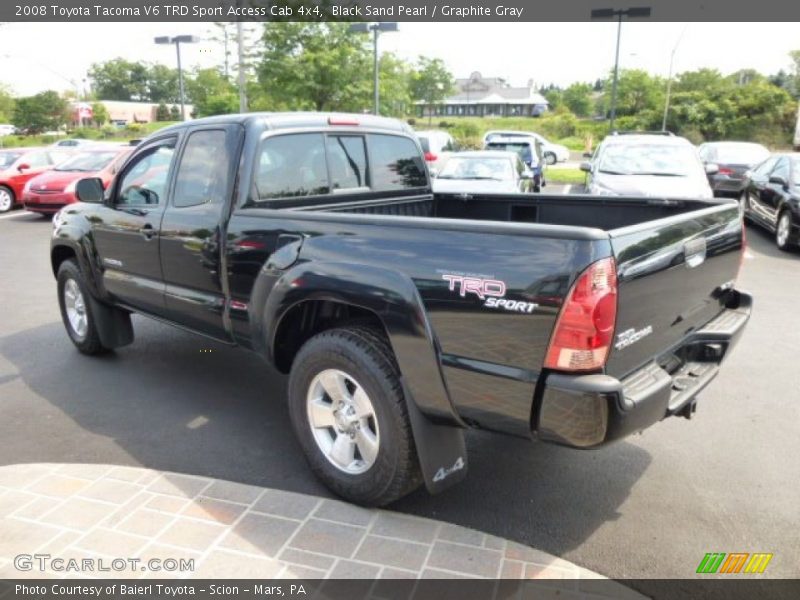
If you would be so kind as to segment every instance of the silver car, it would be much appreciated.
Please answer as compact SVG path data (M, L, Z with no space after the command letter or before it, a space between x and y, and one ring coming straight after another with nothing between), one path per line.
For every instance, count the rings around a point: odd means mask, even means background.
M684 138L671 135L655 134L637 134L631 135L615 134L606 137L597 149L591 161L582 163L581 170L587 172L587 186L589 194L606 195L645 196L706 199L714 197L707 177L718 170L717 165L710 163L704 166L694 145Z
M469 151L451 154L433 180L433 192L438 193L527 193L533 190L533 174L524 164L517 153L508 151Z

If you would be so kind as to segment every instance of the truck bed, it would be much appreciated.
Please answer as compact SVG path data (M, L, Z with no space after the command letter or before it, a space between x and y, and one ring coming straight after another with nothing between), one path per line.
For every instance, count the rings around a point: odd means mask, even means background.
M655 198L603 197L583 195L472 195L468 197L439 194L417 197L362 201L345 201L333 204L296 205L289 208L300 211L329 212L429 218L540 224L595 228L610 231L719 205L719 200L682 200Z

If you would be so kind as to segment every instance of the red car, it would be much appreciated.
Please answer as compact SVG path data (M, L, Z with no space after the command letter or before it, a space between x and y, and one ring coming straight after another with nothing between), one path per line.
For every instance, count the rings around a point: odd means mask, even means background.
M119 167L132 150L132 146L106 146L102 147L81 148L65 161L59 164L53 169L37 176L26 184L23 193L23 200L26 210L43 214L53 214L66 205L76 202L75 187L79 180L88 177L98 177L102 179L104 188L110 183Z
M8 212L17 204L22 202L23 189L28 181L67 158L71 152L56 148L15 148L6 150L0 149L0 213Z

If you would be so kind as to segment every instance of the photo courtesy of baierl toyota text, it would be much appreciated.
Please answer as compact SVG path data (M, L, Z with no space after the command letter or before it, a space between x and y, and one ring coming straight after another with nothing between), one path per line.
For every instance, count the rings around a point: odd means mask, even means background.
M800 334L800 5L774 0L569 0L447 0L5 0L0 5L0 600L116 600L306 598L310 600L795 600L800 597L800 394L796 358Z

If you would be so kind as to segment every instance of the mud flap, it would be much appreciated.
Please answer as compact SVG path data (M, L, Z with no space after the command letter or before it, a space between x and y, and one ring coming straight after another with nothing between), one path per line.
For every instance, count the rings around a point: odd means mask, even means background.
M407 404L408 412L421 469L426 487L432 495L445 490L464 479L467 473L467 455L463 432L460 427L435 424L421 413L404 381L403 388Z
M131 322L130 313L122 310L102 303L98 301L90 295L88 295L91 311L97 325L98 333L101 342L104 347L109 349L121 347L129 344L133 342L134 336Z

